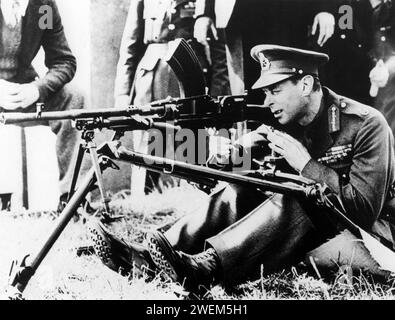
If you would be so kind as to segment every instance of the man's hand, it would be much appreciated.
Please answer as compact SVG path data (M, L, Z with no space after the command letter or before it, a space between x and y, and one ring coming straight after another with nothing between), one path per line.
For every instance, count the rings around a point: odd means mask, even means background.
M12 111L18 109L24 109L28 107L38 101L39 97L39 91L37 86L33 83L26 84L22 84L12 83L4 80L0 80L0 107L6 110Z
M390 74L388 69L383 60L379 60L375 67L371 70L369 77L370 77L371 85L370 93L371 97L376 97L378 93L378 89L386 86L388 82Z
M215 159L218 164L223 165L229 164L229 160L231 155L231 150L235 149L234 148L230 139L224 137L218 136L210 136L209 145L209 159Z
M267 136L268 140L270 141L269 146L270 148L280 155L283 156L290 166L300 173L311 159L311 157L306 148L298 141L292 137L287 134L275 130L274 132L269 132Z
M214 40L218 40L218 34L214 23L212 19L208 17L202 16L197 19L194 26L194 37L198 42L204 46L206 56L209 63L211 65L212 63L210 51L209 40L210 42L210 30L214 39Z
M315 16L312 29L312 36L313 34L314 36L319 28L319 38L318 36L317 44L321 47L331 38L334 33L335 25L335 19L333 15L327 12L320 12Z

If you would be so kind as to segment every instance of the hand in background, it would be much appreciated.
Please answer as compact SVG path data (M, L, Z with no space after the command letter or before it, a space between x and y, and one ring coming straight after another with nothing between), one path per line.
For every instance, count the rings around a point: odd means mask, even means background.
M319 36L317 42L317 44L321 47L333 36L335 28L335 17L331 14L327 12L320 12L315 16L312 29L312 36L313 34L314 36L319 29Z
M6 110L11 111L19 109L25 109L33 104L38 101L40 94L37 86L33 83L24 84L20 84L9 82L4 80L0 80L0 107Z
M370 77L371 85L370 93L371 97L376 97L378 93L379 88L382 88L386 86L388 82L390 74L388 69L383 60L379 60L376 65L371 71L369 77Z
M210 65L212 64L209 41L211 40L210 37L210 31L215 40L218 40L218 34L214 23L212 19L208 17L203 16L198 18L197 19L194 26L194 37L199 43L203 45L207 59Z

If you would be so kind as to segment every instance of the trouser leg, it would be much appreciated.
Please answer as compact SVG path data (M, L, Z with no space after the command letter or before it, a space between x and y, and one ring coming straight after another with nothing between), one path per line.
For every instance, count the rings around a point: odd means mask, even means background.
M219 39L213 42L210 49L211 49L210 54L211 52L212 64L211 68L212 73L211 80L210 93L212 96L216 96L231 95L231 90L230 86L228 64L227 60L226 47L226 38L224 29L218 29L218 37Z
M207 240L208 244L216 250L219 258L225 283L244 280L247 275L258 276L262 264L265 272L271 272L279 270L303 258L304 254L325 241L317 232L302 206L296 199L277 194L267 200L249 214L219 234Z
M266 195L254 188L249 188L233 185L226 185L211 195L209 201L195 212L188 215L180 220L170 229L164 234L170 243L175 249L183 251L190 254L195 254L200 252L205 249L205 240L219 233L242 218L266 199Z
M138 67L134 90L135 95L133 102L134 105L140 106L169 97L180 97L180 91L176 76L167 63L163 60L159 60L153 70L146 70ZM134 166L132 168L131 186L132 194L137 197L156 189L160 176L165 185L167 180L174 179L154 172L150 172L145 169ZM146 154L149 150L149 144L154 135L148 131L133 131L133 149ZM163 144L159 153L154 155L163 156L168 156L172 159L171 155L174 154L174 137L163 135Z
M74 165L77 155L80 138L80 133L74 128L73 128L70 120L64 121L50 121L49 125L51 129L57 136L56 143L56 148L59 170L59 186L61 195L69 191L70 186L74 170ZM82 109L84 106L84 96L74 89L66 86L64 88L55 94L45 103L46 107L45 111L66 111L74 109Z

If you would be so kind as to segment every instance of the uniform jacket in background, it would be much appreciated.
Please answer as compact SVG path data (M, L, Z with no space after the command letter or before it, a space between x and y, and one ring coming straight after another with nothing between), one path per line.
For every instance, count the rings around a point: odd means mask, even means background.
M35 81L38 86L40 94L40 100L44 101L52 94L60 90L64 85L72 80L76 71L76 60L70 49L66 39L60 15L55 1L51 0L30 0L25 15L22 19L22 41L18 56L18 68L16 77L10 81L18 83L27 83ZM31 64L42 46L45 53L45 64L48 69L47 75L40 79L36 79L38 75ZM45 5L51 6L53 13L53 28L44 30L39 27L39 21L42 16L39 11L40 7ZM4 23L0 14L0 24ZM0 50L2 50L2 43L0 38Z
M151 72L166 52L165 47L160 48L148 45L154 43L166 43L178 38L191 39L193 36L194 16L195 14L194 1L180 0L131 0L120 49L120 56L117 68L117 74L115 82L115 97L126 95L130 95L136 75L137 69L143 69Z

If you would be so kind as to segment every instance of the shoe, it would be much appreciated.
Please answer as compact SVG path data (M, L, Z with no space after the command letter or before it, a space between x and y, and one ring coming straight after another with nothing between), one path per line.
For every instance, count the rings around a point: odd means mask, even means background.
M57 209L57 214L61 214L67 205L68 201L68 193L63 193L59 198Z
M101 222L89 223L88 229L90 233L95 253L107 267L116 272L120 273L124 276L128 276L132 274L139 277L145 275L151 276L154 275L156 267L152 260L148 251L145 247L136 243L127 243L122 239L111 233L108 226Z
M196 255L189 255L179 251L174 250L164 235L160 232L151 232L153 233L148 233L146 239L151 257L158 269L163 271L175 282L182 284L187 290L194 291L198 290L201 286L208 287L213 284L215 284L219 268L219 262L218 257L214 249L210 249Z
M68 200L69 194L67 193L63 193L59 198L59 200L57 208L57 213L60 214L61 214L67 205L69 200L69 198ZM97 210L92 207L90 202L88 200L84 199L81 203L82 209L89 215L93 215Z

